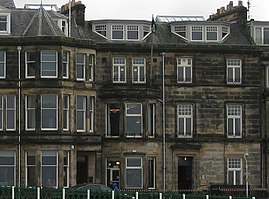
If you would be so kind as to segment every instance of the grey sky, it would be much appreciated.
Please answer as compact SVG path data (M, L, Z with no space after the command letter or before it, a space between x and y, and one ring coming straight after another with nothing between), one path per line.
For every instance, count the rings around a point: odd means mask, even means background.
M81 0L86 7L86 20L99 19L138 19L151 20L152 14L157 15L182 16L204 16L206 20L211 14L216 13L217 8L228 5L230 1L228 0ZM249 0L251 5L250 10L250 17L256 20L269 21L269 14L268 10L269 6L269 0ZM15 0L16 7L21 8L26 4L39 4L43 1L43 4L57 4L59 8L70 0L56 0L52 2L51 0ZM247 0L243 0L243 5L247 7ZM234 6L238 4L238 0L233 0Z

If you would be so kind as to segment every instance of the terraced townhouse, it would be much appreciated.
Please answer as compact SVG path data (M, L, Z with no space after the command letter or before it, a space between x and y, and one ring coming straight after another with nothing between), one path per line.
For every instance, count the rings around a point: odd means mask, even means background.
M69 20L69 4L62 6L60 12L56 5L27 5L23 8L16 8L13 0L1 0L0 6L0 185L55 187L59 188L87 182L107 184L111 181L116 182L120 189L141 190L199 190L208 189L212 184L243 185L247 183L254 188L266 188L267 184L268 162L266 112L267 98L263 95L267 92L264 83L266 59L267 54L253 40L247 19L247 10L240 0L235 7L232 2L225 8L220 9L206 21L203 17L169 16L158 16L152 20L85 20L85 4L72 1L71 20Z

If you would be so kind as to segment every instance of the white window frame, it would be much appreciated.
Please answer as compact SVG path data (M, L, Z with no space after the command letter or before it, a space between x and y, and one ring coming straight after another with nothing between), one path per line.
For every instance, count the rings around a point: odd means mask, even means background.
M197 26L191 26L190 29L191 30L190 33L191 41L202 42L204 41L204 27L200 25L195 25ZM193 34L194 32L201 33L201 39L195 39L193 38Z
M69 95L63 95L63 119L62 118L63 122L63 131L69 131L69 107L70 109L69 100ZM66 123L66 128L64 124L64 123Z
M107 25L105 24L97 24L99 25L94 25L94 32L95 32L101 36L105 38L107 38Z
M147 128L148 132L148 136L149 138L153 138L155 137L156 129L156 104L154 103L149 103L148 105L147 114L148 126Z
M112 76L113 80L113 83L126 83L126 58L122 57L114 57L113 60L113 70L112 68L113 72ZM121 74L121 72L123 69L123 78ZM122 79L124 80L121 80Z
M269 87L269 66L266 66L266 87Z
M137 25L127 25L126 32L126 38L127 40L131 40L135 41L139 40L139 34L140 30L139 32L139 26ZM128 33L130 32L137 32L137 38L133 39L134 38L129 38L129 34Z
M179 138L192 138L193 136L193 105L191 104L179 104L181 105L177 105L177 134ZM183 119L184 126L183 127L183 135L180 131L179 133L180 127L180 119ZM187 120L190 120L191 130L190 134L188 134L187 129Z
M126 132L126 136L129 137L133 137L131 138L136 137L141 138L143 134L143 108L141 103L126 103L125 106L125 111L126 127L125 125ZM132 118L133 117L139 117L140 119L140 134L136 134L132 135L132 134L130 135L127 130L128 124L127 126L128 117ZM140 113L128 113L128 111L132 105L140 106Z
M126 157L125 159L125 163L126 167L125 174L126 180L125 178L126 185L127 190L129 188L134 189L134 188L138 189L143 188L143 164L142 157ZM128 183L127 176L128 178L127 171L130 170L140 170L141 174L140 176L141 180L141 185L136 187L137 186L132 187L134 186L129 186ZM128 164L128 160L130 160L133 159L140 160L140 166L129 166ZM137 177L137 175L136 175L132 177Z
M28 101L29 103L29 97L32 96L30 97L35 97L36 100L36 95L26 95L25 98L25 118L26 116L25 121L25 127L27 131L30 130L35 130L36 126L36 122L33 128L29 128L28 123L29 116L29 112L31 112L31 114L33 114L32 112L34 112L34 118L36 118L36 106L34 103L34 107L30 107L27 105L29 105Z
M242 162L242 158L228 158L227 161L227 183L228 185L230 180L229 177L229 172L232 172L233 174L233 184L231 185L242 185L243 181L243 173ZM237 181L236 172L240 172L240 183L238 184L235 182ZM238 163L240 164L238 168Z
M1 164L1 161L0 164L0 171L3 168L12 168L13 166L13 173L14 175L13 180L13 184L8 184L8 182L5 182L5 184L0 184L0 185L5 186L3 185L8 186L16 186L16 153L13 151L0 151L0 157L12 157L13 159L13 165L9 164L11 165L5 164Z
M76 80L79 81L84 81L85 79L85 72L86 68L85 70L86 64L86 53L77 53L76 58ZM82 55L83 57L83 62L78 62L78 55ZM78 70L79 68L82 69L82 77L78 77Z
M219 30L218 32L218 26L206 26L205 29L206 33L205 31L205 40L208 42L215 42L219 40L218 35ZM216 39L208 39L208 33L215 33L216 35Z
M90 96L89 99L89 110L88 108L89 112L89 131L92 132L94 131L94 112L95 108L94 110L95 106L94 108L95 104L95 98L94 96Z
M46 167L55 167L56 175L54 181L55 179L55 186L51 186L51 187L56 188L58 187L58 153L57 151L47 150L42 150L41 153L41 165L40 170L41 168L40 175L41 173L40 179L41 187L43 187L43 168ZM43 158L44 156L51 157L55 157L50 154L54 153L56 156L56 165L50 164L45 164L44 166L43 162ZM45 155L44 154L44 153L49 153Z
M87 102L87 97L82 95L77 95L76 98L76 131L79 132L86 132L86 118ZM82 129L78 129L78 113L82 113L83 119L82 118L83 122L83 127ZM82 104L83 102L82 107L80 110L78 107L78 98L80 98L81 97L83 99Z
M188 57L180 57L178 58L177 59L177 82L180 83L192 83L192 74L193 62L192 58ZM179 72L180 67L181 68L183 69L183 79L184 80L180 81L178 76ZM187 68L190 68L190 79L188 82L187 77L188 79L187 75Z
M58 95L52 94L42 94L41 97L41 130L58 130L58 109L59 111L58 104ZM45 127L44 129L43 125L43 110L55 110L55 126L56 124L55 128L49 128ZM55 96L56 98L56 107L43 107L43 97L47 95L47 96L50 95Z
M63 159L67 158L65 159L67 159L67 163L65 165L65 160L63 160L63 170L64 174L66 174L66 176L64 176L63 175L64 182L63 186L65 187L63 188L68 188L70 183L70 151L66 151L68 150L64 151L63 152ZM66 185L65 182L65 177L66 177ZM66 173L65 173L65 169L66 169Z
M227 70L227 80L226 78L227 84L241 84L242 80L242 60L240 59L228 59L226 60ZM239 75L240 81L237 81L236 78L236 70L239 69ZM230 79L229 74L229 69L233 70L232 71L232 76ZM232 79L232 81L229 80Z
M265 30L269 32L269 26L255 26L254 29L254 38L253 38L256 44L259 45L263 45L268 46L269 44L269 43L266 43L265 45L264 38L264 30L266 29L268 30ZM262 35L259 35L260 38L257 37L257 29L260 29L260 34ZM259 38L260 40L260 41L258 40Z
M148 186L148 189L156 189L156 157L151 156L149 157L148 158L148 178L152 177L153 179L153 186ZM153 166L152 164L153 168L151 168L153 173L150 173L150 167L149 165L152 160ZM149 178L148 181L149 182L150 182Z
M231 104L227 105L227 137L230 138L242 138L242 122L243 118L242 113L242 105L234 104ZM229 121L232 121L233 129L232 135L229 135ZM239 129L240 127L240 131L241 132L236 132L236 120L240 119L238 120L240 120ZM239 133L239 135L235 135L238 134Z
M187 26L183 25L175 25L177 26L172 26L173 28L174 33L185 40L187 40Z
M89 81L94 81L94 71L95 59L95 55L93 54L89 54L88 58L89 56L89 61L88 66L89 66L88 70L89 74Z
M68 51L63 51L62 64L63 68L62 72L63 70L63 77L64 79L68 79L69 77L69 72L70 56L70 52ZM66 74L64 74L64 69L66 72Z
M58 53L57 51L49 50L45 50L41 51L41 61L40 72L41 78L57 78L58 76ZM46 53L55 55L55 60L44 60L44 56ZM55 70L44 70L45 64L50 64L54 66L55 68ZM49 71L53 73L55 73L55 75L45 75L42 73Z
M0 79L5 79L6 77L6 52L4 51L0 51L0 53L3 53L3 60L0 60L0 64L3 65L3 76L0 76Z
M145 58L144 58L134 57L136 58L132 58L132 82L135 83L146 83L146 62ZM135 73L135 68L137 71L137 80L134 79ZM141 71L143 71L144 76L142 79L141 76Z
M4 113L4 99L3 95L0 95L0 130L3 131L4 127L4 117L3 119Z
M36 168L35 162L34 164L28 164L28 159L30 152L31 154L33 153L34 158L35 156L35 161L36 159L35 152L33 151L26 151L25 154L25 183L26 187L30 187L29 186L28 176L29 168L34 167L32 168ZM34 176L36 176L36 172L35 171ZM32 186L36 186L34 185L36 184L32 185Z
M124 32L124 25L120 24L114 24L112 25L111 26L111 39L114 40L124 40L125 39ZM122 38L113 38L113 33L114 31L121 32L122 32Z
M7 95L6 98L6 131L12 131L16 130L16 96L14 95ZM13 128L8 128L8 116L9 112L11 112L13 119ZM9 105L9 101L8 98L11 97L13 98L13 105L11 106L7 106Z
M2 16L6 17L6 30L2 31L0 29L0 35L6 35L11 33L11 24L10 26L11 20L11 13L0 13L0 16L4 17ZM5 23L4 20L3 23Z
M36 54L36 52L34 51L29 51L25 52L25 77L28 78L35 78L35 75L28 75L29 70L29 66L33 64L34 66L36 61L37 60L31 60L29 59L28 61L28 53L30 56L30 53Z

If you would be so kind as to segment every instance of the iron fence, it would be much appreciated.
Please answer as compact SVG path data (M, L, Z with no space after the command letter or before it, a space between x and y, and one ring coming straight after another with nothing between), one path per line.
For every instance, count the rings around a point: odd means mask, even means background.
M27 188L23 187L13 187L7 186L9 187L0 187L0 199L255 199L255 197L248 197L235 195L236 196L228 195L210 195L206 193L200 192L196 192L184 193L176 191L172 192L172 191L161 193L163 192L151 191L121 191L113 192L115 191L86 190L62 189L31 187Z

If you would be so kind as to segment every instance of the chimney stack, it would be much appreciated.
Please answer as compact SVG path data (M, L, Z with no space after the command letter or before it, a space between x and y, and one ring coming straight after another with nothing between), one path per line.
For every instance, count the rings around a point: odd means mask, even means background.
M72 0L71 3L71 13L73 18L74 16L74 20L75 18L77 24L83 26L85 25L85 5L80 2L82 1L75 2L75 0ZM69 3L66 4L61 7L61 13L67 16L68 16L69 10Z

